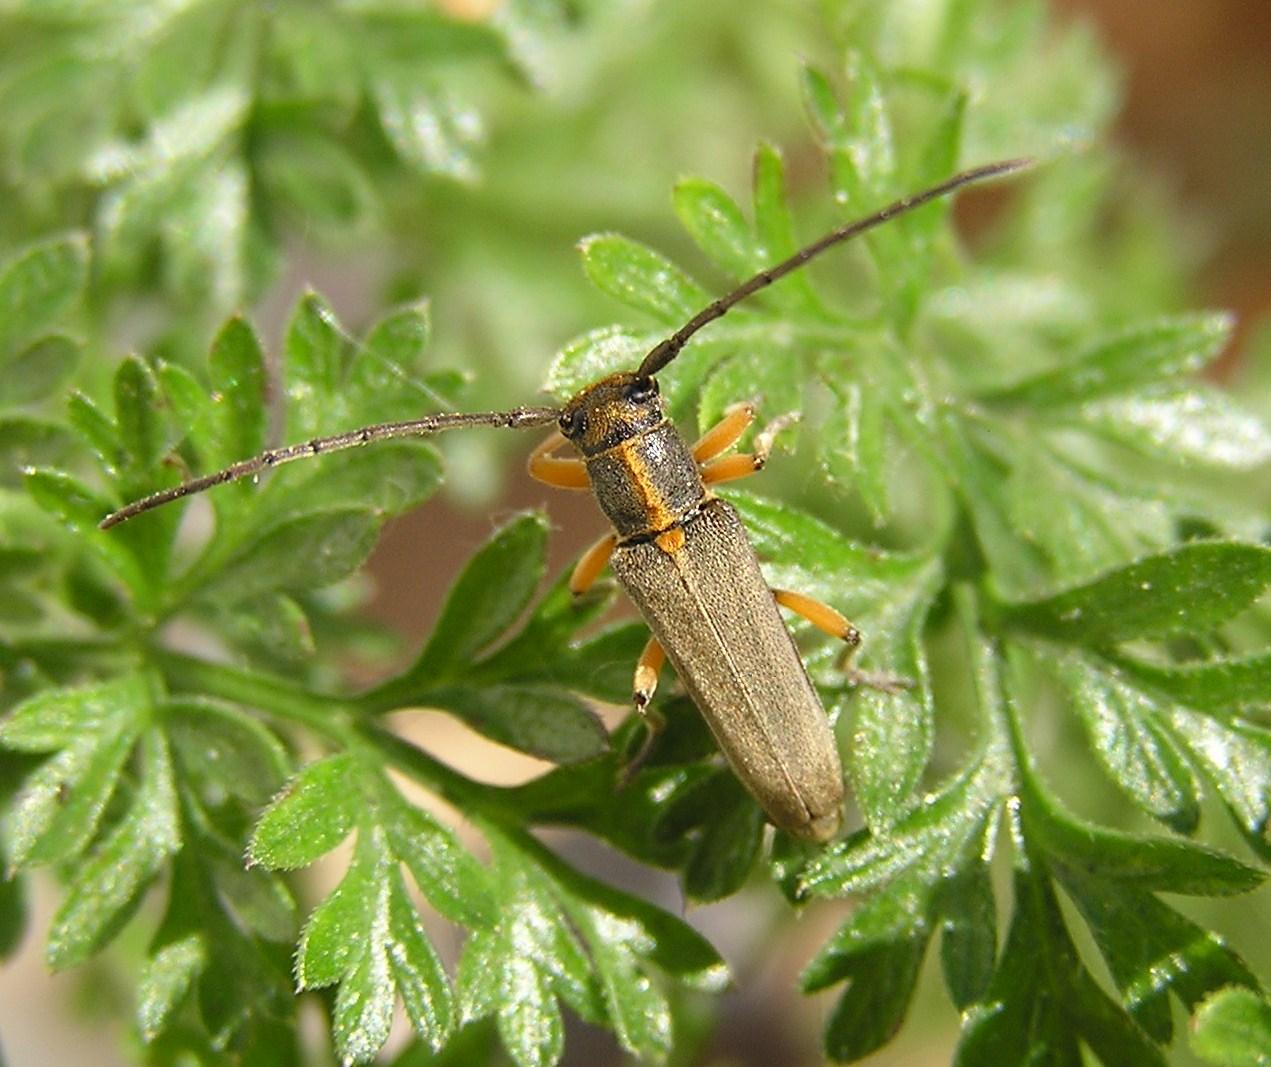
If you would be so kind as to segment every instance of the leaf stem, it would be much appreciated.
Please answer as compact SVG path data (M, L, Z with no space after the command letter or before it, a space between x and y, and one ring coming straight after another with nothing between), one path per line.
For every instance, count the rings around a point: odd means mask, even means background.
M218 698L255 707L288 721L302 725L343 746L347 744L352 723L351 703L341 698L317 693L284 680L239 667L218 663L155 646L149 651L153 661L164 673L170 685L177 689L192 690Z
M273 716L307 728L343 750L373 748L384 761L420 783L464 813L478 816L510 832L523 832L524 819L518 818L504 798L506 790L468 778L423 750L359 715L350 700L315 692L259 672L209 661L162 648L153 650L154 662L164 673L171 686L255 707Z
M516 833L523 829L523 820L515 817L501 795L506 791L501 787L484 784L461 774L424 750L377 724L363 721L358 728L360 738L372 745L384 758L389 765L420 783L466 815L478 817L495 824L502 830Z

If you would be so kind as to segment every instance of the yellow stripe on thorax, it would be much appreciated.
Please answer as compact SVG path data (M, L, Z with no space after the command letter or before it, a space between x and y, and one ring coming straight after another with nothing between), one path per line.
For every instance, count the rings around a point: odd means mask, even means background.
M657 485L644 448L641 435L622 442L613 448L613 453L626 472L639 497L647 518L647 528L650 532L665 531L678 522L680 516L669 504L666 497Z

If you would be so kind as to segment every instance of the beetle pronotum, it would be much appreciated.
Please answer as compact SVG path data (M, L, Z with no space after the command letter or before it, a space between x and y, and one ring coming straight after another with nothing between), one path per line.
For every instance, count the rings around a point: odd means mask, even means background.
M570 590L581 595L608 564L653 631L634 672L633 702L650 726L645 750L662 720L649 706L662 664L669 657L736 774L776 826L799 837L823 842L837 834L841 820L843 777L837 748L822 706L777 609L779 603L853 647L861 641L858 630L836 610L795 592L768 588L736 511L708 488L762 469L777 426L758 435L752 453L727 455L754 417L750 406L737 406L691 446L665 416L655 375L672 361L695 333L739 303L834 246L963 186L1023 169L1030 161L1019 159L978 166L834 230L711 303L648 352L635 370L611 375L582 390L562 407L524 407L492 412L436 414L401 422L380 424L279 448L127 504L100 521L103 530L174 500L302 458L396 437L428 435L467 426L526 428L557 422L557 428L531 455L527 469L535 479L558 488L592 490L613 529L582 556L571 575ZM554 455L569 442L577 456Z

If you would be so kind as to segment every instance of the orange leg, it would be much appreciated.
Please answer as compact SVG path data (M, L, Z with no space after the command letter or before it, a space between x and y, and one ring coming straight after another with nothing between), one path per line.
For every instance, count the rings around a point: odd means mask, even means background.
M886 673L860 670L849 666L850 659L862 640L861 632L838 611L806 595L791 591L774 589L772 594L779 604L797 613L825 633L844 641L846 648L839 667L846 672L851 682L856 685L864 685L893 695L913 687L913 680Z
M557 488L584 490L591 488L585 465L581 459L556 457L551 454L568 443L560 431L555 431L530 453L527 468L529 475L539 481Z
M587 550L576 565L569 581L570 592L575 596L580 596L588 591L608 563L616 544L616 534L610 533L602 537Z
M862 643L860 631L845 617L835 609L803 594L787 590L773 589L773 595L777 603L793 611L824 632L845 642L849 647L849 653Z
M656 638L649 639L637 663L633 684L633 703L636 710L643 718L646 726L646 734L638 750L622 769L620 776L620 786L626 787L646 760L656 739L665 727L665 717L649 705L657 687L659 673L665 662L665 652Z
M795 412L774 419L755 439L753 452L719 458L703 464L700 469L703 482L709 485L740 479L762 470L766 463L777 435L799 418ZM709 433L722 428L727 419Z
M733 405L725 413L724 417L698 440L693 447L693 457L700 465L722 454L735 444L753 420L755 415L754 408L748 403Z
M665 663L665 652L657 639L651 637L646 644L638 661L634 676L633 687L633 702L637 711L644 715L649 714L649 705L657 689L659 673Z

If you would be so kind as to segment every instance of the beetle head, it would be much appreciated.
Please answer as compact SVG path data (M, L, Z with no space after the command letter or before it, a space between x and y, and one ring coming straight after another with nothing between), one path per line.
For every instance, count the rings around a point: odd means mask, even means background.
M559 420L560 431L586 456L594 455L657 425L664 419L663 407L656 379L649 375L618 373L605 378L581 391L563 407Z

